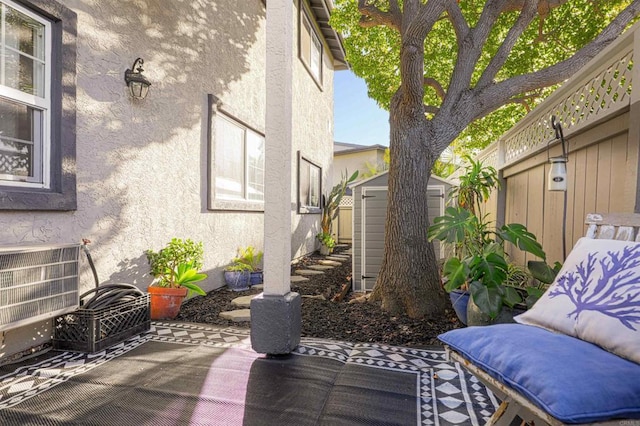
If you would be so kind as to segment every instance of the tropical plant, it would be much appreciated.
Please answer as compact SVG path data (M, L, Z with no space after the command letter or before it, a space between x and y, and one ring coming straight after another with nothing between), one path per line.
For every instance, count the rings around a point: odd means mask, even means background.
M200 294L205 294L204 291L192 283L205 279L208 275L197 272L203 267L203 242L195 242L189 239L183 240L174 237L164 248L157 252L150 250L145 251L150 267L150 272L156 279L155 285L162 287L169 287L176 288L182 286L187 288Z
M640 15L640 0L480 1L434 0L336 0L330 24L343 34L348 61L352 70L367 81L369 95L389 111L391 161L389 174L388 209L382 263L370 301L379 302L383 309L417 318L444 313L447 305L441 287L434 250L427 240L422 241L415 237L429 226L427 200L429 173L440 154L456 139L480 149L497 139L531 108L549 94L552 87L566 80L615 40ZM415 275L422 277L419 284L414 280Z
M237 257L233 259L234 264L245 265L249 267L246 270L253 272L261 270L261 264L263 257L263 252L259 250L256 250L253 246L249 246L245 248L239 248Z
M463 157L468 164L465 169L465 173L459 177L459 184L450 193L450 197L456 199L458 205L468 210L473 214L482 214L482 204L486 202L494 190L499 189L499 183L498 174L495 168L485 165L480 161L476 161L468 155Z
M334 186L327 196L323 195L322 198L322 209L321 228L323 233L330 234L331 230L332 221L337 217L339 205L346 191L348 185L357 179L359 172L355 171L348 179L347 171L345 169L345 174L343 174L340 182Z
M520 224L507 224L498 229L492 230L485 222L462 207L448 207L444 215L434 219L434 225L428 229L429 240L435 239L464 246L466 250L462 255L452 257L445 262L442 273L446 279L445 289L449 292L455 289L467 286L474 302L482 312L494 319L500 312L504 304L511 307L524 300L514 287L505 285L509 277L509 260L504 248L504 242L509 242L521 250L545 260L546 255L536 237Z

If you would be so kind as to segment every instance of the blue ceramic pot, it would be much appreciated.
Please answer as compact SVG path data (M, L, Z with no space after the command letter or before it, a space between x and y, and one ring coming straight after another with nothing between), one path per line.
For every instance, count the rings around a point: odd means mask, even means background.
M250 273L250 284L251 286L264 283L263 282L263 271L255 271Z
M224 275L226 283L229 288L234 291L242 291L250 289L250 271L224 271Z
M452 290L449 294L451 302L453 306L455 312L461 322L465 325L467 325L467 308L469 301L470 293L467 291L456 289L457 290Z

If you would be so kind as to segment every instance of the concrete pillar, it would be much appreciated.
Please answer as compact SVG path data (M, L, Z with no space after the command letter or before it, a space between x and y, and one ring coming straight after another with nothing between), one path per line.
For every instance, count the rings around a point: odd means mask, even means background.
M266 4L266 121L264 244L264 293L251 301L251 343L255 352L271 354L285 354L290 352L299 344L301 331L301 302L299 294L290 292L290 277L292 212L296 203L292 198L292 165L293 161L292 136L293 55L295 50L294 0L268 0Z

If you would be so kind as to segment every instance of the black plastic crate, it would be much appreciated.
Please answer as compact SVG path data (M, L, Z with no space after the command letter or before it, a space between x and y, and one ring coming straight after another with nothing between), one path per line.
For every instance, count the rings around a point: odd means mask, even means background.
M109 307L98 309L79 309L74 312L57 317L54 322L54 333L53 346L57 349L93 353L125 340L129 337L150 330L150 318L149 293L132 300L119 303Z

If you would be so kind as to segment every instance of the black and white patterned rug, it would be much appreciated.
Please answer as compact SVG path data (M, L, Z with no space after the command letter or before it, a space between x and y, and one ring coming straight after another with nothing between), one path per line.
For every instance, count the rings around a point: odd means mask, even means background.
M370 406L375 412L376 396L393 393L383 383L375 384L376 379L382 382L392 377L399 377L401 385L406 388L398 401L410 407L415 405L415 425L484 425L500 403L489 390L459 365L448 361L444 350L427 350L371 344L357 344L319 339L303 338L291 359L300 359L303 373L315 369L314 364L326 359L336 377L349 369L342 377L359 377L366 375L374 383L375 393L369 385L346 383L352 394L371 394L373 399L354 397L355 405ZM10 424L18 419L31 419L33 424L37 423L34 412L45 402L36 400L49 391L54 393L87 374L109 362L141 351L145 344L195 346L217 350L231 349L244 353L249 361L259 358L250 348L249 329L221 328L199 324L154 322L149 333L133 338L95 354L64 352L53 352L45 359L29 364L22 365L9 372L3 367L4 376L0 376L0 424L3 418ZM343 398L332 407L331 402L324 408L325 412L335 409L332 415L344 420L342 424L349 424L350 407L338 407L346 400ZM191 424L226 424L211 420L211 423L190 421ZM369 413L368 423L375 423L375 413ZM81 419L88 414L79 413L68 418ZM257 378L260 372L252 368L251 373ZM240 401L250 405L249 396ZM249 409L244 407L245 423ZM330 423L330 412L323 423ZM412 424L403 421L397 420L399 424ZM333 379L332 387L340 380ZM286 359L282 365L287 366Z

